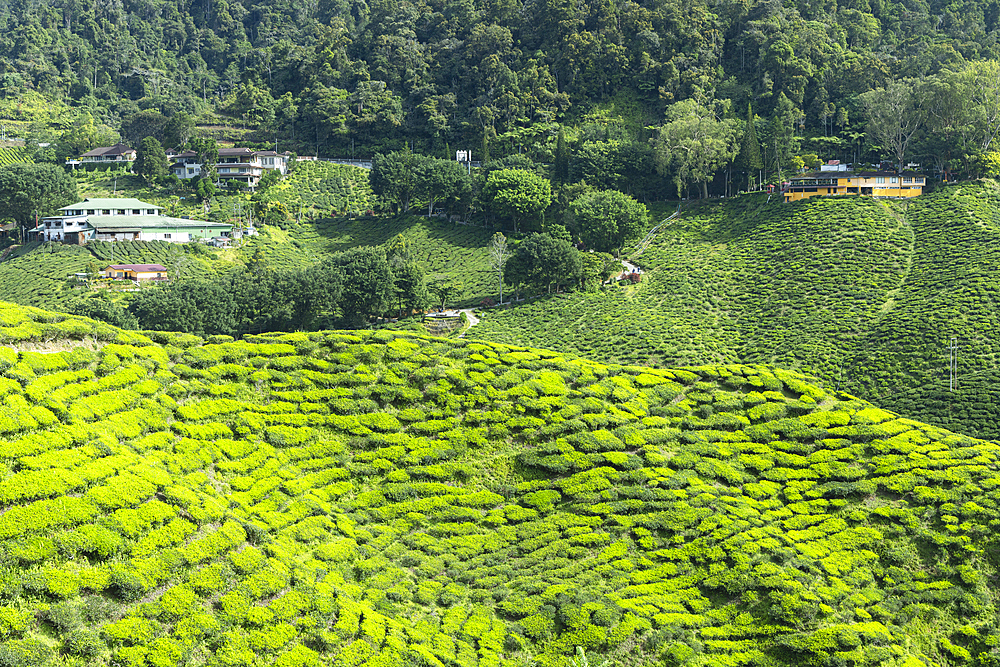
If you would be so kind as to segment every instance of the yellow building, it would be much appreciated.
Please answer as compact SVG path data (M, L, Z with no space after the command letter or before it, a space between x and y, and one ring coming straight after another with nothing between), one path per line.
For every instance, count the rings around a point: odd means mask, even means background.
M893 198L906 198L919 196L925 183L924 175L913 172L899 173L885 171L855 172L843 171L822 171L797 175L782 187L785 202L794 201L817 196L854 195Z
M167 268L158 264L122 264L120 265L110 265L101 272L108 278L130 280L134 281L147 280L167 280Z

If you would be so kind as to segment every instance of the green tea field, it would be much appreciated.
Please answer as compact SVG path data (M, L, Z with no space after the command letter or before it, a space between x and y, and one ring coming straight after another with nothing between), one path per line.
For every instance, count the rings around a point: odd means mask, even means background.
M385 332L330 332L255 336L236 342L162 333L151 338L73 317L3 303L0 309L0 663L7 665L463 665L665 665L985 665L998 658L996 527L1000 521L1000 447L899 417L844 394L825 390L798 374L760 366L714 365L681 370L606 365L542 350Z
M772 364L813 374L829 385L884 404L907 415L983 437L1000 437L1000 396L994 390L1000 344L992 339L999 314L994 296L999 288L992 270L997 264L1000 232L996 216L997 184L980 182L949 187L904 205L855 197L812 199L788 205L752 197L696 206L665 226L637 261L645 270L642 284L594 293L558 295L488 314L470 335L486 340L548 347L608 361L662 365L734 362ZM948 391L948 346L950 337L959 338L959 391Z
M267 191L266 196L268 201L279 202L297 219L301 217L309 218L363 215L369 210L375 208L375 198L369 185L369 171L358 167L321 162L307 162L298 163L290 175Z
M166 266L171 276L207 275L226 268L231 262L228 254L214 249L156 241L149 242L125 241L112 244L108 242L92 242L83 247L51 243L31 243L18 247L0 263L0 298L16 303L65 311L74 299L81 295L81 285L74 280L73 274L93 269L99 271L111 263L158 263Z
M477 305L483 298L496 295L496 278L489 266L487 246L494 231L489 229L408 215L391 218L328 218L289 224L286 229L269 226L262 229L260 235L251 238L241 250L243 257L250 258L259 255L273 267L303 267L318 261L325 255L364 245L382 245L401 235L406 239L411 255L428 274L449 274L462 282L462 289L454 300L455 304Z

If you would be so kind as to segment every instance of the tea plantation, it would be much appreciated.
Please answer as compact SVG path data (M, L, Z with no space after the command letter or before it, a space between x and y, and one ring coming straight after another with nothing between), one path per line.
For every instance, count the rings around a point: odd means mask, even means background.
M732 362L772 364L813 374L829 385L881 403L906 415L982 437L1000 438L1000 396L997 392L999 341L993 339L998 318L996 268L1000 260L1000 224L996 213L1000 195L995 181L952 186L904 205L856 197L824 198L788 204L751 197L697 206L666 225L637 261L645 270L642 284L595 293L560 295L488 314L474 331L475 337L510 344L542 346L612 362L666 365ZM948 392L948 338L959 337L959 391Z
M487 246L493 231L483 227L462 225L410 215L389 218L362 217L357 219L331 218L289 223L285 229L270 226L262 229L260 235L250 239L241 251L245 258L260 256L272 266L286 268L302 268L316 262L327 254L341 252L356 246L384 245L400 235L405 238L413 258L429 275L448 274L460 280L463 288L454 297L454 304L477 305L484 298L496 294L496 277L489 265Z
M83 293L73 274L91 269L101 270L113 261L117 263L158 263L167 267L171 275L206 275L225 268L228 263L221 253L209 249L158 241L147 242L125 241L112 244L107 242L92 242L83 247L51 243L33 242L16 248L0 265L0 298L17 303L65 311L73 299Z
M362 215L375 207L375 198L369 183L369 171L359 167L307 161L296 164L295 169L289 176L269 189L266 196L267 200L282 203L289 212L298 218L301 214L310 218L319 216Z
M0 664L11 665L567 665L579 646L592 664L641 665L991 665L1000 660L1000 628L995 588L1000 520L1000 447L896 416L850 396L820 388L801 375L760 366L716 365L671 370L605 365L541 350L386 332L329 332L259 336L236 342L170 334L145 335L31 308L0 303Z

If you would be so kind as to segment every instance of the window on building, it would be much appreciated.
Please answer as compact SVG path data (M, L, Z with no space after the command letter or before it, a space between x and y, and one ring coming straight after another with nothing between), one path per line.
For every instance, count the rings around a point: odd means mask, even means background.
M892 184L896 184L897 182L897 177L891 177L890 179L890 183Z
M924 182L924 178L922 177L918 177L914 179L914 182L917 184L923 184Z
M124 215L126 214L126 210L122 209L120 209L116 211L118 215Z
M141 210L137 209L134 209L132 212L133 215L141 215Z
M87 210L87 214L89 215L93 215L95 214L95 210Z
M169 239L171 238L171 234L169 233L165 233L163 236L164 239Z
M109 210L102 210L102 215L111 215L111 211Z
M188 168L187 169L187 173L188 175L192 175L195 173L195 169L190 167Z
M884 184L885 182L885 178L883 177L876 177L876 184Z

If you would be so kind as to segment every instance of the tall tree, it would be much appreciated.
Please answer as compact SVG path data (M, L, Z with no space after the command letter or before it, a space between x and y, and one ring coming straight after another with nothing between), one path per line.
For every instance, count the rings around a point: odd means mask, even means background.
M648 211L645 205L625 194L615 190L587 192L571 203L570 208L580 232L580 237L588 246L602 252L620 251L626 240L633 238L640 233L648 218Z
M145 137L151 136L162 142L164 138L164 130L168 122L167 118L159 111L148 109L130 115L122 121L121 132L122 141L130 146L138 146Z
M747 175L747 190L750 191L754 173L760 171L763 167L759 142L756 130L756 118L752 110L752 105L748 102L747 114L740 143L740 151L736 160L736 166Z
M557 137L556 147L553 164L553 181L559 184L564 184L569 181L570 173L570 152L566 141L564 128L560 127Z
M472 185L471 176L461 164L452 160L421 156L415 156L413 170L413 187L416 194L427 201L428 215L432 215L434 207L439 203L451 204L470 200L472 193Z
M896 81L886 86L864 93L860 98L869 121L868 128L870 137L894 157L899 171L903 170L911 139L923 123L924 114L910 82Z
M23 240L23 230L33 223L35 216L41 217L55 213L58 208L76 202L78 198L77 184L75 179L61 166L43 163L10 164L0 168L0 209L21 227Z
M504 276L509 283L522 285L540 290L545 289L550 292L553 286L577 284L582 276L582 265L581 254L569 241L558 239L543 233L534 233L519 244L505 267Z
M732 161L737 152L737 123L734 119L718 120L713 111L701 105L692 98L673 104L667 111L667 122L659 128L654 140L660 172L672 175L679 197L683 197L684 189L691 183L700 183L702 197L708 197L707 185L717 171Z
M416 157L408 151L398 151L385 154L376 154L373 159L369 180L374 193L389 201L398 212L408 212L411 201L416 193L415 173Z
M493 236L488 246L491 267L496 273L498 282L499 298L499 303L502 304L503 282L503 275L504 267L512 254L508 246L506 237L500 232L496 232Z
M765 155L762 160L766 169L777 175L788 166L792 158L799 150L800 142L796 134L796 126L802 114L792 101L781 92L766 128Z
M140 176L149 184L157 183L166 176L168 166L166 154L163 147L155 137L150 136L143 139L136 153L136 159L132 166L134 172Z
M490 173L482 189L481 196L492 213L512 221L516 233L520 222L531 223L537 225L552 199L551 185L548 180L532 172L516 169L501 169Z
M401 316L420 311L427 307L429 298L425 280L425 272L416 261L404 260L397 256L390 261L392 271L394 300L398 305Z
M172 148L179 148L185 144L191 137L195 127L193 119L187 112L179 111L168 119L163 129L163 136L162 143L164 147Z
M374 317L382 315L389 309L394 295L393 288L394 283L392 271L384 249L380 247L360 246L334 256L330 261L343 272L343 288L340 305L343 320L351 326L362 326Z

